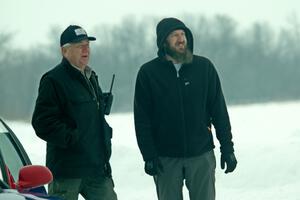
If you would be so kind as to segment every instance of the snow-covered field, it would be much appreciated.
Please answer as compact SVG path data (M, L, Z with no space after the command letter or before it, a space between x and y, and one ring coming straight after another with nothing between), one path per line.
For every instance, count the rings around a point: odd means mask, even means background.
M284 103L278 103L256 104L244 106L233 106L229 107L229 112L233 129L233 134L238 165L236 171L230 174L225 174L220 170L219 159L220 155L218 142L215 140L217 147L215 150L217 158L216 182L217 192L217 200L300 200L300 155L300 113L300 102L288 102ZM155 187L152 178L144 174L143 167L143 161L137 146L133 123L133 117L132 113L126 113L122 114L114 114L107 118L114 130L113 143L113 154L111 162L113 169L113 176L115 184L115 189L120 200L152 200L156 199ZM24 146L34 164L44 164L45 160L45 143L36 136L30 124L28 123L7 121L7 122L17 135ZM186 200L188 199L187 191L184 188L184 195Z

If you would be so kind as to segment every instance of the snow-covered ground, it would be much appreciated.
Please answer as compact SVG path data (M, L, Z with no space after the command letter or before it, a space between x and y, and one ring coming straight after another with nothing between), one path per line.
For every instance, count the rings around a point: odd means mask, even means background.
M300 152L300 102L287 102L285 103L278 103L256 104L244 106L233 106L229 107L229 112L233 129L233 136L238 164L236 171L230 174L225 174L220 170L219 159L220 155L218 142L215 140L217 147L215 150L217 159L216 181L217 193L217 200L300 200L300 156L298 155ZM107 118L114 130L113 143L113 154L111 162L113 169L113 176L115 184L115 189L120 200L152 200L156 199L156 194L154 184L152 178L144 174L143 167L143 161L137 146L133 123L133 117L132 113L126 113L122 114L114 114ZM34 164L44 164L45 160L45 143L36 136L30 124L28 123L7 121L17 135L24 146ZM187 191L184 188L184 195L186 200L188 199Z

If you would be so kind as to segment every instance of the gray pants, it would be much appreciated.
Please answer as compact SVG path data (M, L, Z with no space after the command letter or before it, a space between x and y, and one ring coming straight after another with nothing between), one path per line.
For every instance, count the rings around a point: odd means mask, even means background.
M49 185L49 195L56 196L61 198L65 200L78 200L79 193L87 200L117 200L117 196L114 190L114 185L112 179L107 177L99 176L94 177L89 177L82 179L54 179Z
M181 158L159 157L163 167L163 171L158 173L158 175L153 177L156 185L158 200L183 200L183 195L182 191L183 187L183 182L184 180L189 193L190 200L215 200L215 175L216 161L215 156L213 151L210 151L200 156L187 158Z

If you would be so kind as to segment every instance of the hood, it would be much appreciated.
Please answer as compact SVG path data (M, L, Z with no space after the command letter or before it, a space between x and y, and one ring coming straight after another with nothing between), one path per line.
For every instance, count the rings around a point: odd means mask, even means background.
M180 29L184 30L186 35L187 41L187 45L189 49L193 52L193 36L189 28L187 28L183 22L175 18L164 18L158 23L156 28L157 42L158 51L157 53L159 57L161 57L165 56L163 45L165 41L168 36L172 31Z

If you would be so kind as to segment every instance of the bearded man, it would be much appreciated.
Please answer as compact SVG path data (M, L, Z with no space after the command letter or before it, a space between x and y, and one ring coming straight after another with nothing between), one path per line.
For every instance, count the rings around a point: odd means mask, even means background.
M237 162L234 153L230 121L218 74L212 62L207 58L193 54L193 35L189 28L181 21L175 18L164 18L158 24L156 28L158 52L158 57L142 65L137 75L134 100L134 116L136 135L139 147L145 163L145 172L153 177L156 187L158 200L183 200L182 190L184 181L189 192L190 200L215 200L215 176L216 160L214 152L214 144L212 132L212 125L214 126L217 138L220 142L221 158L221 168L224 169L226 164L225 174L231 172L236 168Z

